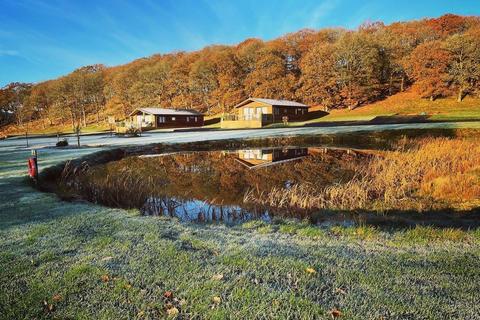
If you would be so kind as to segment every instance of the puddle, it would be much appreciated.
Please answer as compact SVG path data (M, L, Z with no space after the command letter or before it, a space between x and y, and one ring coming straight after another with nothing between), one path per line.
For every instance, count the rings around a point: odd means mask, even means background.
M305 209L288 203L282 203L277 206L264 205L262 201L252 201L252 197L268 197L275 191L287 191L304 185L313 190L324 190L330 187L347 183L374 157L379 157L379 151L324 147L310 147L252 148L230 151L183 152L163 154L145 154L127 157L123 159L92 167L74 186L79 194L90 201L114 207L137 208L145 215L168 216L191 222L219 222L231 224L252 219L259 219L269 221L276 217L307 219L314 223L326 226L368 224L382 226L408 226L417 224L443 226L468 227L478 224L478 212L467 217L463 216L458 218L448 211L425 213L403 213L382 215L366 212L335 211L316 208Z

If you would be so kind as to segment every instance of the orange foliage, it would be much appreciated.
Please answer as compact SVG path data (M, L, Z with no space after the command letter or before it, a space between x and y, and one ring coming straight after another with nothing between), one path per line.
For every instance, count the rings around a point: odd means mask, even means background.
M108 68L96 65L81 68L64 77L34 85L17 84L0 89L0 125L41 119L45 126L68 122L72 127L87 125L89 118L96 122L104 121L107 115L124 116L137 107L154 106L169 108L192 108L210 114L229 111L236 103L250 96L278 99L294 99L304 103L317 104L330 108L352 108L393 95L413 83L417 91L425 98L451 94L455 90L459 97L478 92L480 77L478 65L480 48L480 18L448 14L438 18L396 23L385 25L381 22L367 22L354 31L341 29L301 30L267 42L257 39L248 39L235 46L210 46L195 52L179 52L139 59L125 65ZM459 57L457 52L465 52L466 56ZM12 90L17 85L23 90ZM469 63L470 67L458 69Z

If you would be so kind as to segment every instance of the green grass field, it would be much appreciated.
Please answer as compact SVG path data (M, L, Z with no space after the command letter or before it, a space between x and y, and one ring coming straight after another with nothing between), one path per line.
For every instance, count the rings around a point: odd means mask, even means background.
M279 221L269 224L256 221L235 226L188 224L165 218L139 216L136 210L112 209L81 202L62 202L55 195L37 192L23 180L28 151L0 152L0 255L0 318L5 319L148 319L165 318L250 319L259 318L332 319L332 311L340 311L343 319L476 319L480 313L480 230L437 229L421 227L404 230L381 230L366 226L352 227L316 227L301 222ZM99 149L76 150L43 150L41 165L46 166Z
M476 98L466 97L463 102L458 102L453 98L438 99L432 102L426 99L419 98L414 94L410 92L406 92L389 97L384 100L352 110L345 109L333 110L326 116L302 122L291 123L287 126L302 126L306 124L329 122L354 121L369 121L380 116L390 117L399 116L424 116L426 121L453 121L476 120L480 120L480 99ZM269 127L282 127L284 124L274 124Z
M329 115L318 119L311 120L310 122L321 121L343 121L370 120L377 116L408 115L425 115L430 120L453 120L480 119L480 99L468 97L461 102L457 102L455 98L450 98L438 99L434 101L419 98L414 94L410 92L406 92L389 97L384 100L352 110L343 109L331 111Z

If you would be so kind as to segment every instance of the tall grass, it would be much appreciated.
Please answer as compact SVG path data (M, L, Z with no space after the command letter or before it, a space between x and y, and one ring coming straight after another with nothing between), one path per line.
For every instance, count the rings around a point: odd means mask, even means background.
M480 199L480 144L472 139L427 138L418 140L406 140L399 144L396 150L384 152L383 155L374 157L367 161L363 167L359 167L354 177L345 183L338 183L320 189L309 185L296 185L290 188L274 188L271 192L258 193L252 190L246 193L244 201L248 203L257 203L275 207L295 207L307 209L317 208L354 210L361 209L385 210L390 209L415 210L422 211L446 206L468 201Z

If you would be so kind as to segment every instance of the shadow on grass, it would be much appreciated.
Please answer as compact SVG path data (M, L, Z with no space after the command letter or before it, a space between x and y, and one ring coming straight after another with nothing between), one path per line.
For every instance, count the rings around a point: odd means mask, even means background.
M76 202L78 203L70 203L62 202L56 195L39 192L31 181L26 177L17 177L19 176L1 179L6 183L0 185L0 197L3 201L0 205L0 230L5 230L14 226L25 225L31 223L47 222L58 218L87 212L93 208L91 204Z
M386 231L400 231L406 229L410 229L418 226L433 227L441 229L453 228L458 229L465 230L475 229L480 227L480 209L479 207L467 210L456 210L452 209L432 210L424 212L420 212L412 210L390 210L380 213L369 211L323 210L313 214L309 219L311 223L323 226L341 225L346 226L352 225L361 226L371 226Z

